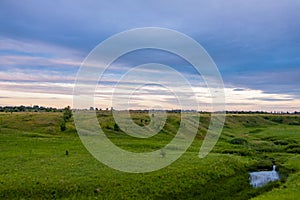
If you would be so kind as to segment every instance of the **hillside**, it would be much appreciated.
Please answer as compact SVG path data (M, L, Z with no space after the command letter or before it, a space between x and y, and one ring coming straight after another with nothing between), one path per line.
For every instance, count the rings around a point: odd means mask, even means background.
M89 198L110 199L221 199L248 199L254 197L258 199L296 199L300 197L300 155L300 115L242 114L228 114L222 134L217 144L209 155L203 159L198 158L199 149L205 136L210 119L210 114L201 114L198 133L193 143L186 153L171 165L161 170L153 172L140 174L132 174L116 171L104 165L91 156L79 139L72 119L66 123L66 130L62 131L60 127L63 120L62 112L21 112L17 113L0 113L0 152L1 156L0 177L0 198L7 199L44 199L55 198L62 199L66 198L83 199ZM110 111L98 111L97 116L100 124L106 134L115 144L124 149L135 152L146 152L159 149L168 143L174 136L180 124L180 113L169 113L167 121L162 130L156 135L147 139L140 139L132 138L116 127ZM270 184L262 188L254 189L249 185L248 172L272 169L272 164L276 164L282 180ZM139 112L132 112L131 115L136 124L143 126L147 125L150 119L147 113Z

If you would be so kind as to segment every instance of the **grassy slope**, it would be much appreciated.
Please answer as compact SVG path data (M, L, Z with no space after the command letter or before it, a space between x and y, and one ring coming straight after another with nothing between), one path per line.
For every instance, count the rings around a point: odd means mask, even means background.
M227 117L225 127L221 138L211 154L203 159L199 159L197 155L209 120L208 114L201 117L201 124L197 138L187 153L170 166L155 172L140 174L129 174L116 171L102 164L93 158L86 150L76 134L74 126L71 122L67 123L67 129L64 133L59 130L62 113L20 113L6 114L2 113L0 117L1 127L0 138L0 153L1 159L0 172L0 198L32 198L36 199L51 198L119 198L123 199L134 198L170 198L229 199L248 199L275 187L280 187L256 197L260 199L295 199L300 196L299 192L300 172L300 160L298 155L297 146L300 142L299 134L300 126L296 125L300 122L299 116L286 117L263 115L258 116L248 115L235 115ZM170 114L168 122L163 131L155 137L148 140L134 140L121 132L113 131L114 122L108 113L102 113L99 120L108 136L121 147L133 151L146 151L158 149L172 139L174 132L178 128L179 114ZM260 189L254 189L249 186L247 171L251 170L266 169L271 166L274 161L287 181L282 183L275 183ZM139 119L148 119L145 114L132 113L137 124L141 123ZM242 138L245 143L237 144L231 144L235 138ZM69 150L69 156L65 155L65 150Z
M300 195L300 157L298 154L297 156L293 156L291 159L290 157L286 163L286 165L289 167L297 170L297 172L290 175L286 182L279 187L271 191L261 195L255 198L252 199L255 200L285 200L283 199L290 200L294 200L299 199Z

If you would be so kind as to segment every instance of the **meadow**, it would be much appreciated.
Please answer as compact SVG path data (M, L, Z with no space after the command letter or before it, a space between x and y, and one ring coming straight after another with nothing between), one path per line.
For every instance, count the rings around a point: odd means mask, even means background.
M221 137L211 153L204 158L200 159L198 154L210 120L210 114L201 114L198 132L193 143L185 154L171 165L158 171L137 174L125 173L112 169L96 160L85 148L78 136L72 118L65 123L65 129L60 128L64 121L62 112L15 112L9 113L1 112L0 117L0 199L253 199L273 200L280 199L300 199L300 115L260 114L228 114ZM121 148L135 152L152 151L160 148L167 144L175 135L180 123L180 113L169 113L166 123L161 131L156 136L145 139L136 139L127 135L116 126L110 111L97 111L99 123L109 139ZM273 182L261 188L252 188L249 183L249 171L271 170L274 163L277 167L282 180ZM144 126L149 122L148 112L132 112L131 116L137 125Z

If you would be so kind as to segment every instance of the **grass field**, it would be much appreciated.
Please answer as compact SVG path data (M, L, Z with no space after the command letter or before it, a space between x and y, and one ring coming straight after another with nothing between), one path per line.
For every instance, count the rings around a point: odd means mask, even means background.
M72 120L66 123L66 131L61 131L60 126L63 114L59 112L47 113L43 112L37 113L0 113L0 155L1 159L0 172L0 199L252 199L300 199L300 116L296 115L247 114L233 115L227 115L225 125L221 137L211 153L201 160L197 157L210 120L209 114L201 114L198 133L193 143L186 153L171 165L158 171L139 174L124 173L110 168L93 158L81 143ZM167 144L173 137L180 123L180 114L170 113L166 124L161 132L157 135L148 139L134 139L121 131L114 128L114 121L109 111L102 111L97 113L100 124L108 137L117 145L124 149L136 152L156 150ZM281 177L281 181L273 182L262 188L254 189L249 184L249 171L270 170L275 163ZM149 119L147 113L132 113L133 120L141 126L146 125Z

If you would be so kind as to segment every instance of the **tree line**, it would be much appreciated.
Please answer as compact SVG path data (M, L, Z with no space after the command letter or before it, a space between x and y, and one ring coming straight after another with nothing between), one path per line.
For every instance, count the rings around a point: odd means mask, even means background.
M0 112L61 112L65 109L60 109L51 107L37 106L39 105L30 106L26 106L20 105L22 106L0 106Z
M31 106L26 106L23 105L19 106L0 106L0 112L64 112L66 108L62 108L46 107L37 105ZM276 111L272 112L262 111L226 111L226 114L300 114L300 111L288 112L284 112ZM169 113L173 113L190 112L198 112L194 110L182 110L176 109L178 110L165 110ZM91 107L88 109L84 109L82 110L87 110L104 111L113 110L113 108L108 108L104 109ZM129 110L132 112L147 112L150 110ZM197 111L200 113L208 113L210 112L202 111Z

